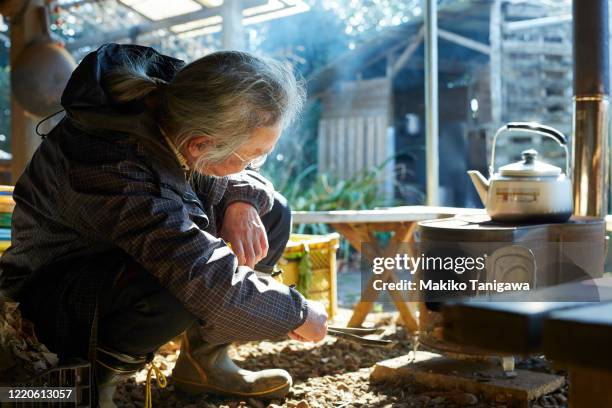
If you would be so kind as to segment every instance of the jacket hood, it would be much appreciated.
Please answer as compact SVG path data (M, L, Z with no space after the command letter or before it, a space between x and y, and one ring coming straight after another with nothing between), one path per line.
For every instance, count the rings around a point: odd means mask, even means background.
M143 99L121 104L114 103L107 92L105 77L114 69L134 63L141 63L146 69L147 75L161 79L167 82L171 81L177 71L185 65L183 61L159 53L152 48L136 45L105 44L85 57L72 74L62 95L61 103L65 110L67 118L77 127L91 134L102 135L119 132L131 135L137 139L147 151L150 157L176 178L184 181L184 174L174 154L164 140L159 130L156 118L145 106Z
M113 122L120 116L128 116L141 113L145 110L144 101L140 100L120 105L112 102L107 92L105 81L106 75L119 67L129 65L133 63L141 63L146 69L147 75L158 78L168 82L172 79L177 71L185 65L183 61L159 53L152 48L136 45L123 45L111 43L103 45L95 51L88 54L77 67L72 74L62 95L61 102L67 113L68 117L79 123L96 127L102 126ZM98 117L99 120L92 121L92 117ZM129 125L126 129L130 129Z

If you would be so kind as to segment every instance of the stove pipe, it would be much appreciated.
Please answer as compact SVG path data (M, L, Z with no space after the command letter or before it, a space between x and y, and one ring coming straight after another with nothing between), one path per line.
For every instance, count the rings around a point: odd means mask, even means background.
M572 151L574 215L603 217L607 214L607 203L609 176L609 146L608 141L609 119L609 55L608 0L573 0L573 45L574 67L574 107Z

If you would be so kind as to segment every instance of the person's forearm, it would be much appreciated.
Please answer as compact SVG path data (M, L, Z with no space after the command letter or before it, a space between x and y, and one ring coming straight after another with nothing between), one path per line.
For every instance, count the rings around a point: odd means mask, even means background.
M251 170L246 170L238 174L228 177L228 184L224 195L219 205L222 215L229 205L235 202L245 202L255 207L260 216L264 215L270 211L274 202L274 189L271 183L261 175Z

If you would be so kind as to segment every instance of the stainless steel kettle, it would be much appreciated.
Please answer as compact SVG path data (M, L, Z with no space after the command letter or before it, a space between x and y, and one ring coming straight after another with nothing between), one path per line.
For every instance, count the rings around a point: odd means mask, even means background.
M493 139L491 162L488 180L479 172L471 169L468 173L488 213L492 220L502 222L565 222L571 215L573 211L572 188L569 176L569 158L567 144L567 138L559 131L554 128L531 122L512 122L498 129ZM522 161L499 167L499 172L495 172L495 151L497 139L502 133L519 132L546 136L555 139L565 152L566 165L565 174L560 168L541 161L537 160L538 153L533 148L522 152Z

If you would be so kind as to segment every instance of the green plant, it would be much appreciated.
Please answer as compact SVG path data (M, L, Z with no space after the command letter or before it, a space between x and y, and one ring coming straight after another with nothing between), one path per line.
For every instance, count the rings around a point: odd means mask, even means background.
M317 175L312 183L306 189L303 183L309 173L316 171L315 165L309 166L286 186L284 193L290 201L294 210L311 211L317 210L324 211L342 209L349 210L368 209L386 204L385 200L379 193L379 188L385 181L385 177L382 171L386 164L385 162L379 166L364 170L347 179L341 179L335 175L328 173Z
M281 191L290 202L293 210L300 211L358 210L369 209L388 204L379 191L380 186L385 182L383 170L386 164L384 163L379 166L361 172L346 180L340 179L334 175L324 173L316 176L312 182L307 184L308 176L317 171L314 165L308 167L285 185L285 190ZM324 234L331 232L331 228L326 224L300 224L293 230L297 233ZM345 262L349 260L351 252L349 242L342 239L340 251Z

